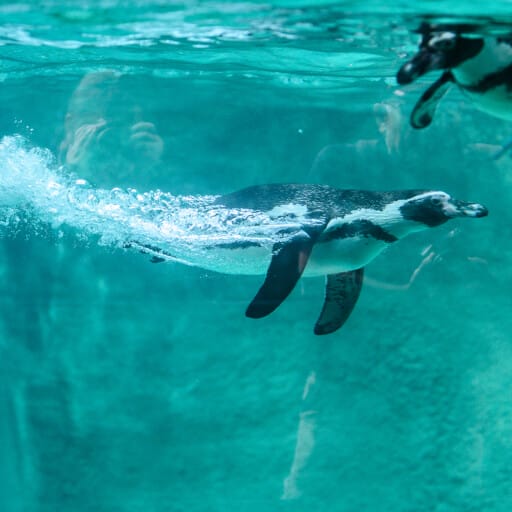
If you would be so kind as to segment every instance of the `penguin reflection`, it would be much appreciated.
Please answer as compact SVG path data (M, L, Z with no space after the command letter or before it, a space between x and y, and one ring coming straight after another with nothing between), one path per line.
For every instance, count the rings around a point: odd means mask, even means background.
M393 100L376 103L371 107L371 111L366 112L360 121L356 120L356 127L352 132L356 136L359 132L363 136L350 142L330 144L321 149L315 157L308 176L308 181L318 183L344 184L342 188L371 189L375 188L375 182L380 182L402 162L407 152L407 126L404 120L399 103ZM406 182L402 183L397 182L396 188L410 188ZM394 178L401 178L394 173Z
M65 137L59 148L59 160L78 175L104 187L123 186L135 186L151 178L160 164L165 144L157 131L155 124L149 121L134 96L136 89L132 87L133 93L128 92L127 79L112 71L101 71L84 76L70 98L65 121Z
M0 413L4 427L0 429L1 451L13 461L20 459L14 443L25 431L34 439L41 432L31 421L40 419L48 427L44 433L46 441L54 434L54 447L62 447L62 453L71 454L69 446L80 446L69 441L88 427L75 412L77 396L85 392L82 383L76 376L80 371L74 358L93 340L106 336L106 324L101 320L119 292L114 281L108 278L111 269L94 250L78 253L65 240L53 250L41 250L38 240L30 239L21 226L18 237L6 238L2 243L5 293L4 316L10 320L1 327L2 338L15 341L25 365L31 368L31 378L8 383L0 378ZM59 161L70 170L104 188L116 186L144 186L157 172L165 148L157 129L128 90L137 91L132 82L111 71L90 73L82 78L70 98L65 123L65 136L59 147ZM21 488L24 483L24 467L54 467L52 459L45 442L35 442L30 450L22 453L24 466L18 469L0 464L0 473L12 477L12 489ZM88 336L75 338L73 354L55 349L67 344L67 337L86 318ZM54 486L55 472L38 474L42 486ZM50 404L60 416L54 423L44 416L46 403ZM30 489L24 489L24 499L29 500ZM7 359L0 349L0 361ZM66 436L60 435L61 429L66 430Z

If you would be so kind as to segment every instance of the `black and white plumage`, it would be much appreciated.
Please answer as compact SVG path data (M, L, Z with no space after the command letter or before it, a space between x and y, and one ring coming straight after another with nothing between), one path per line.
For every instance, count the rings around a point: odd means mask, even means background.
M264 282L247 309L246 316L253 318L261 318L273 312L288 296L301 276L327 276L326 292L324 306L315 327L315 334L327 334L340 328L349 316L359 296L363 278L363 268L388 246L411 233L440 225L454 217L482 217L487 215L487 209L480 204L457 201L442 191L414 190L383 192L338 189L323 185L274 184L251 187L216 198L211 208L239 211L243 214L255 235L241 239L235 235L231 240L213 241L204 248L207 257L200 257L187 263L211 270L229 274L266 275ZM172 255L151 247L137 247L152 255L155 261L172 259ZM266 219L264 224L252 225L252 219Z
M422 36L418 52L400 68L397 74L397 82L401 85L409 84L429 71L444 70L443 74L424 92L411 113L410 121L412 126L419 129L427 127L431 123L438 104L452 84L456 84L471 100L478 109L501 119L512 120L512 37L480 36L472 33L476 27L461 25L432 25L425 23L417 30Z

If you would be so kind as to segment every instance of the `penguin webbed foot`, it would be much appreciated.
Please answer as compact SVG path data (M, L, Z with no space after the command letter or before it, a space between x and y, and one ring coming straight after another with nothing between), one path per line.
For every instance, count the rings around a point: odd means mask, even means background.
M363 282L364 267L357 270L328 275L326 281L325 297L323 307L314 329L315 335L323 335L332 333L341 328L350 316L359 297Z

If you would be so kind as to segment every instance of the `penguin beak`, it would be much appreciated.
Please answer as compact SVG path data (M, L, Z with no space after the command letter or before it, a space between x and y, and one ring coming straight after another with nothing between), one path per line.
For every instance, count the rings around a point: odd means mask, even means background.
M399 85L406 85L411 83L418 78L428 72L434 70L444 69L445 65L445 59L443 53L439 52L434 52L427 49L422 49L411 59L401 67L397 74L396 78Z
M486 217L488 214L488 209L484 206L480 204L476 203L472 203L456 200L450 200L450 207L445 210L446 215L449 217L477 217L475 218Z

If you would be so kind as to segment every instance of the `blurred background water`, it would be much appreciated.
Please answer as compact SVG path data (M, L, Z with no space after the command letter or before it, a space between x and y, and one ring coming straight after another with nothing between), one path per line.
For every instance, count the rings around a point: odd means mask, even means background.
M512 134L511 125L477 111L455 87L444 100L431 127L423 131L412 131L407 120L414 103L435 77L428 75L408 87L397 87L395 73L418 46L414 29L424 20L477 23L485 33L501 33L510 27L512 1L485 4L454 1L382 2L280 0L274 2L65 0L38 2L3 2L0 6L0 209L0 508L1 512L326 510L333 511L508 511L512 506L512 358L510 305L512 159L490 157ZM278 182L324 183L341 188L376 189L433 188L488 205L491 216L479 222L456 222L412 237L391 248L367 268L365 287L351 320L332 336L314 337L311 329L323 299L323 279L302 279L290 298L273 315L258 322L244 318L244 309L262 282L258 277L228 276L176 264L151 265L148 256L120 249L82 228L49 221L43 208L23 213L13 207L33 194L39 178L74 175L102 189L161 190L184 195L220 194L255 184Z

